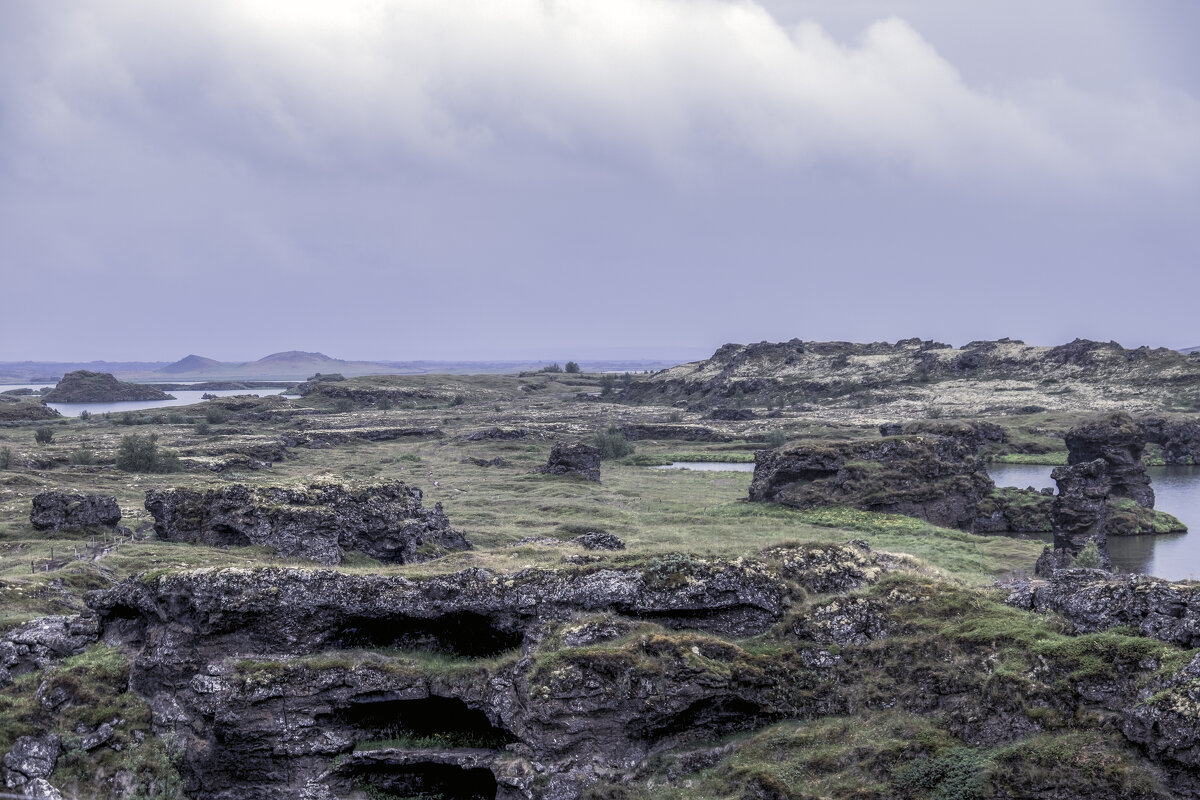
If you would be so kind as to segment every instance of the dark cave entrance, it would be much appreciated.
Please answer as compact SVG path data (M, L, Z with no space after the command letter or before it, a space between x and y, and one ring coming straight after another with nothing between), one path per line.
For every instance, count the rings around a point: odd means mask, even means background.
M468 658L487 658L520 647L524 637L519 633L502 630L488 617L472 612L459 612L426 619L405 616L378 618L356 617L345 620L331 643L338 648L389 648L430 651Z
M465 768L457 765L432 762L420 762L412 764L391 766L375 765L358 771L354 783L357 788L371 787L373 797L402 799L421 798L429 800L495 800L498 788L494 774L488 768Z
M370 740L380 742L395 742L395 746L409 748L477 748L500 749L517 739L505 729L493 725L484 712L470 707L461 699L436 696L410 700L394 699L385 695L378 698L362 699L334 712L334 719L339 723L350 726Z
M700 731L707 736L722 736L738 731L757 727L774 717L765 713L760 706L738 697L722 696L698 700L679 713L645 723L639 738L653 741Z

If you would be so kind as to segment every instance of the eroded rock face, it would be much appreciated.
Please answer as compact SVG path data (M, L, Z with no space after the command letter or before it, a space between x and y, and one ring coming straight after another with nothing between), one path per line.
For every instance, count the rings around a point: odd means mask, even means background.
M54 661L80 652L97 640L99 629L96 617L89 615L44 616L18 626L0 637L0 686L7 685L15 677L28 672L45 668Z
M775 450L757 451L750 500L777 502L797 508L808 508L826 505L847 505L864 510L911 515L942 526L969 529L977 514L976 506L994 486L977 455L973 441L943 436L906 436L863 442L794 443Z
M115 527L121 519L121 513L115 497L109 496L75 494L49 491L40 493L33 498L30 522L37 530L55 530L93 526Z
M1114 575L1095 569L1059 569L1045 581L1036 581L1020 586L1008 600L1011 605L1043 612L1052 611L1068 619L1078 633L1091 633L1125 625L1146 636L1190 648L1200 646L1200 586L1172 583L1145 575Z
M1129 498L1147 508L1154 508L1154 494L1142 461L1146 440L1142 428L1126 413L1115 413L1074 427L1066 435L1065 440L1069 453L1068 464L1073 466L1100 459L1106 463L1111 496Z
M1161 418L1140 419L1139 426L1146 441L1159 444L1162 448L1164 463L1172 465L1200 464L1200 421L1169 420Z
M598 449L585 443L579 442L572 443L558 442L552 448L546 465L540 468L539 472L555 475L573 475L587 480L600 482L600 453Z
M1054 469L1052 475L1059 489L1052 508L1054 536L1054 550L1074 555L1079 552L1090 542L1094 542L1107 560L1107 523L1111 510L1109 498L1113 490L1113 482L1106 460L1098 458L1094 460Z
M189 796L199 799L343 797L357 781L412 794L480 787L485 798L573 797L599 774L616 774L654 748L685 736L721 735L799 713L817 692L810 686L793 701L784 670L714 638L645 637L599 657L580 650L547 661L525 656L547 635L559 635L581 647L619 637L648 620L668 626L742 636L764 631L783 616L789 590L765 563L662 558L646 566L553 572L531 570L506 575L474 570L422 579L290 569L204 570L122 583L91 598L110 639L136 651L130 686L150 702L158 730L172 730L180 739ZM436 751L357 747L365 742L436 734L449 744ZM432 671L404 666L403 651L430 651L458 660L458 669ZM530 763L543 764L551 776L575 776L572 792L533 791Z
M219 546L260 545L270 547L282 555L309 559L324 564L338 564L346 551L358 551L385 562L406 563L430 559L448 551L470 548L462 533L453 530L439 503L432 509L423 508L421 490L399 482L356 488L335 484L315 484L303 489L277 488L255 488L239 485L204 492L182 489L148 491L145 506L155 519L155 531L161 539Z

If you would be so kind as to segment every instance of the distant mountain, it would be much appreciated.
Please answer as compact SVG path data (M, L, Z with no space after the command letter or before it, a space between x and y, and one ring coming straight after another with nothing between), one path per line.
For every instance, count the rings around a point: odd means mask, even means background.
M1191 347L1182 349L1181 352L1186 353L1191 353L1200 352L1200 346Z
M268 355L245 366L295 366L299 367L308 365L317 366L343 365L351 362L335 359L319 352L287 351Z
M184 373L191 374L202 373L208 370L223 368L223 364L217 360L197 355L191 354L182 359L159 369L159 372L174 374Z

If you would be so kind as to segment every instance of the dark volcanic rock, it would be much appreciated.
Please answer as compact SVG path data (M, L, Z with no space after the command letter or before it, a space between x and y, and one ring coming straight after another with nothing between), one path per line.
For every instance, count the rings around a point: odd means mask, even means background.
M1120 412L1073 427L1066 435L1065 440L1069 452L1068 465L1076 465L1099 459L1105 460L1111 487L1110 493L1115 497L1127 497L1147 508L1154 508L1154 494L1150 486L1150 480L1142 463L1142 457L1146 442L1144 431L1128 414Z
M23 787L35 779L46 779L53 771L61 749L61 741L58 735L53 734L40 738L22 736L17 739L10 752L3 757L5 788L14 789Z
M8 685L15 676L46 668L54 661L80 652L97 640L99 630L96 618L90 615L43 616L18 626L0 637L0 686Z
M57 419L62 416L58 411L45 405L41 400L24 400L0 396L0 423L19 423Z
M92 526L116 527L121 518L121 513L115 497L94 495L73 494L49 491L40 493L33 498L30 522L37 530L54 530Z
M473 432L462 437L467 441L502 440L518 440L526 438L529 435L527 430L519 429L506 429L498 427L494 427Z
M1200 585L1172 583L1145 575L1114 576L1101 570L1085 569L1059 569L1045 581L1035 581L1021 586L1009 597L1008 604L1041 612L1051 611L1066 617L1078 633L1091 633L1127 625L1143 635L1189 648L1200 647Z
M801 509L827 505L846 505L865 510L915 516L940 525L968 530L977 515L976 506L994 486L977 455L975 445L956 438L937 436L913 436L863 442L794 443L775 450L758 450L750 495L750 500L777 502Z
M111 374L80 370L66 373L53 390L42 397L45 402L76 403L167 400L173 398L155 387L119 381Z
M622 426L621 430L626 439L631 441L650 440L670 440L712 442L727 442L732 440L732 436L718 432L706 426L662 423L631 423Z
M1200 422L1192 421L1174 421L1161 418L1140 419L1139 427L1146 441L1159 444L1162 448L1164 463L1177 465L1192 464L1200 464Z
M626 546L623 540L616 536L605 531L590 531L575 537L572 541L587 550L596 550L617 551L624 550Z
M437 790L455 797L574 797L599 774L623 770L659 745L690 736L715 737L801 713L789 699L784 671L714 637L651 637L599 654L565 652L546 663L508 651L535 644L550 629L581 646L618 636L643 620L739 637L765 631L783 616L788 589L776 576L756 563L661 558L651 567L552 572L532 570L507 575L475 570L414 580L402 576L350 575L327 570L212 570L128 580L92 597L110 640L123 642L135 652L130 686L149 701L157 727L176 732L188 796L203 800L345 796L357 780L418 794ZM470 747L355 748L360 743L396 738L397 730L470 739ZM406 667L397 658L407 649L455 655L461 667L432 672ZM579 775L579 785L565 795L531 786L530 762L540 763L548 775ZM809 682L804 699L822 696ZM469 659L488 658L475 668Z
M314 484L305 489L255 488L239 485L203 492L184 489L148 491L145 506L155 518L155 532L164 540L195 542L215 546L263 545L283 555L310 559L325 564L339 564L345 551L359 551L385 562L406 563L437 557L446 551L470 548L462 534L452 529L439 503L432 510L421 507L421 490L399 482L353 489L339 484Z
M710 417L715 420L724 421L743 421L755 419L756 415L751 409L741 408L717 408L711 412Z
M547 463L537 471L554 475L574 475L587 480L599 482L600 478L600 453L598 449L585 443L565 443L559 442L552 447Z
M1054 550L1073 555L1078 553L1090 542L1094 542L1107 561L1107 522L1111 512L1109 500L1113 485L1107 462L1099 458L1092 461L1053 469L1052 476L1058 487L1058 494L1054 501L1052 512L1054 535Z

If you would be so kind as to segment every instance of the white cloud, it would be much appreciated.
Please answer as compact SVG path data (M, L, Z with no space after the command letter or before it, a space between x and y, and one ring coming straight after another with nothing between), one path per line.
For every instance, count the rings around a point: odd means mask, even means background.
M394 156L472 169L523 152L593 163L600 158L677 172L746 159L774 168L830 162L950 177L1060 176L1086 180L1115 176L1167 181L1195 173L1200 149L1200 105L1187 94L1149 91L1132 98L1083 93L1053 78L986 91L974 87L914 29L896 17L874 22L853 44L836 41L814 22L785 29L758 5L707 0L507 0L503 2L232 0L221 3L82 3L69 10L47 3L38 37L10 30L10 35L29 39L6 64L5 102L22 121L4 132L24 148L73 147L102 135L154 149L192 148L245 159L292 159L318 167L368 164Z

